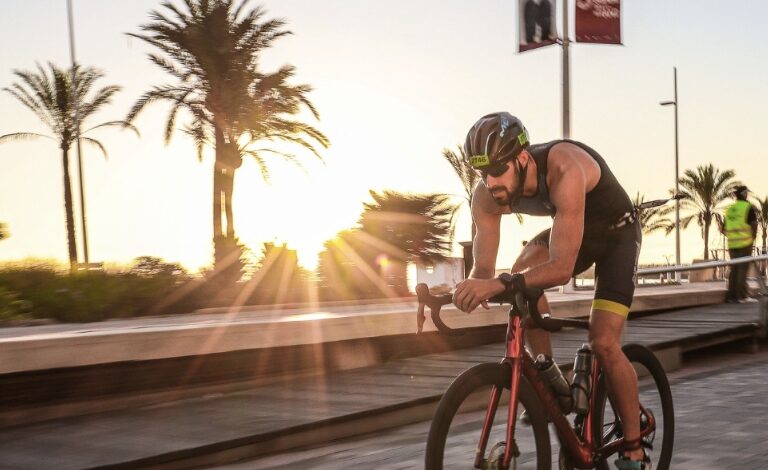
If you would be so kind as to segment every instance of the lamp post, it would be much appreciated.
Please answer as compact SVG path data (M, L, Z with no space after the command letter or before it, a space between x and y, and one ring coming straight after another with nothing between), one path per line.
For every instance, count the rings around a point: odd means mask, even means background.
M661 107L670 105L674 106L675 149L675 195L679 194L679 150L678 127L678 105L677 82L677 72L676 67L673 67L674 85L674 100L660 102ZM679 199L676 199L675 204L675 220L676 256L676 265L680 265L680 203ZM680 281L680 273L676 271L676 279Z
M80 139L80 120L76 86L76 65L74 35L74 27L72 1L67 0L67 6L69 33L69 40L72 69L72 76L71 80L72 92L72 103L74 110L74 119L77 155L81 212L83 243L84 263L87 267L89 261L87 226L87 221L85 203L83 173L83 167L81 146Z

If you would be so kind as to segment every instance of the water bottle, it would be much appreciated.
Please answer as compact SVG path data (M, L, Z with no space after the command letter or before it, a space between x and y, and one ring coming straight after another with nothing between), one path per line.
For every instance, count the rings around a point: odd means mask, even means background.
M551 387L555 394L562 412L566 414L570 412L572 408L572 396L570 386L557 365L551 358L543 354L539 354L536 358L535 364L541 375Z
M584 344L577 352L574 362L574 375L571 390L573 402L573 408L576 413L580 415L586 415L589 411L589 405L591 390L592 356L592 352L589 344Z

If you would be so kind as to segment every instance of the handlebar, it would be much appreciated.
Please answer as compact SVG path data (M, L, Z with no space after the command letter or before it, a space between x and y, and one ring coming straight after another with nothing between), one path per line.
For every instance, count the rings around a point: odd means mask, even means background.
M544 293L542 289L527 289L526 292L519 292L515 294L514 299L510 299L508 295L502 293L487 300L492 303L511 303L513 311L519 312L523 318L530 317L538 327L551 332L558 331L564 327L571 327L585 329L589 329L589 322L586 320L555 318L547 314L542 315L539 311L537 306L539 297ZM450 336L457 336L463 333L445 324L440 317L441 306L453 303L453 299L451 294L436 296L430 295L427 284L421 283L416 286L416 291L418 299L417 322L417 334L422 332L424 323L426 319L425 312L425 307L429 307L432 320L440 333Z

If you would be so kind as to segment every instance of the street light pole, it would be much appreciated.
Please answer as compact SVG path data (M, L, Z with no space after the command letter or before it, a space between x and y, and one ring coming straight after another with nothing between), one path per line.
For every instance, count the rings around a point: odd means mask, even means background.
M74 30L72 0L67 0L70 50L72 67L71 79L72 93L72 104L74 111L75 139L77 154L81 213L83 244L84 262L86 266L89 262L88 242L87 231L87 221L85 204L84 187L83 168L80 135L79 105L77 97L76 82L76 66L74 36Z
M679 148L678 125L678 105L677 82L677 72L676 67L673 67L674 89L674 100L661 102L660 105L665 106L670 105L674 105L674 118L675 140L675 195L679 194ZM675 205L675 226L676 248L676 265L680 265L680 200L676 198ZM679 281L680 272L676 272L677 281Z
M563 4L563 14L562 18L563 24L562 53L562 80L563 84L562 99L562 134L564 139L570 139L570 79L570 65L569 46L570 48L569 31L568 3L566 0Z

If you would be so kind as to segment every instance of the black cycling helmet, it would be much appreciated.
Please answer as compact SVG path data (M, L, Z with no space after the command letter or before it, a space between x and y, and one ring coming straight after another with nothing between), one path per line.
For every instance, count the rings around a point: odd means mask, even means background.
M738 185L736 186L735 186L733 191L734 195L738 197L742 197L746 199L747 196L749 191L748 187L744 185Z
M465 154L469 164L476 170L483 171L490 167L515 159L529 144L528 134L521 121L507 112L498 112L485 115L476 122L468 132L464 148Z

